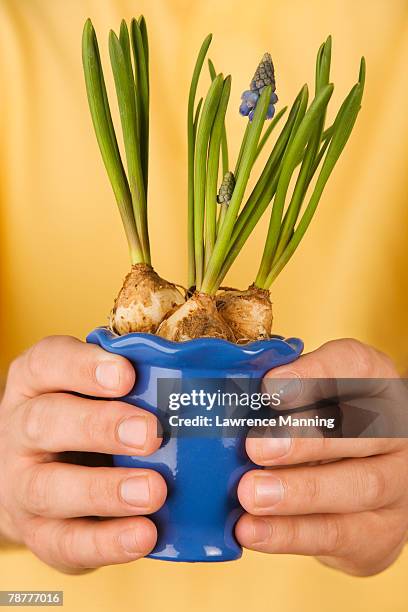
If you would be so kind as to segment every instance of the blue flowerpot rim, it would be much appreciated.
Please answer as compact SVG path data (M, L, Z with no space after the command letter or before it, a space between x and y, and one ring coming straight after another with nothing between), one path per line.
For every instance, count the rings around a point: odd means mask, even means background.
M229 353L231 359L235 354L237 358L243 355L256 355L272 348L281 349L289 356L293 353L294 358L298 356L303 351L304 345L302 340L296 337L285 338L279 335L273 335L268 339L255 341L245 344L237 344L224 339L207 337L178 342L168 340L154 334L134 332L120 336L105 326L100 326L95 329L88 335L87 339L92 342L96 337L103 346L108 346L113 349L115 347L120 348L133 345L142 344L147 345L149 344L157 350L174 354L181 353L185 356L190 351L192 352L210 350L222 350L224 354Z

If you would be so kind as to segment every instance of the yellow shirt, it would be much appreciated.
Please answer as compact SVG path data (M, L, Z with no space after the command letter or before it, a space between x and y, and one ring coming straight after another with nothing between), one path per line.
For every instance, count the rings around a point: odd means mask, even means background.
M172 0L0 0L1 301L1 355L3 372L13 356L46 334L71 334L81 337L103 322L128 265L124 234L96 143L87 106L81 63L81 36L84 20L90 15L98 32L107 74L107 35L110 27L118 29L121 17L130 19L136 11L145 13L150 31L152 88L150 186L150 223L154 265L163 277L186 283L186 104L194 57L204 36L211 30L215 35L210 54L218 71L234 75L228 122L231 148L236 155L245 120L237 114L240 92L247 87L258 59L269 49L275 62L279 105L291 102L304 81L313 82L315 52L329 32L334 36L333 77L336 87L333 99L337 106L356 80L360 55L366 55L368 68L366 92L355 132L326 190L317 215L304 242L273 288L276 333L304 337L307 351L334 337L355 336L391 354L401 368L408 364L407 170L408 146L408 70L408 6L405 0L294 0L288 1ZM188 565L143 560L127 566L109 567L82 577L66 576L48 568L26 551L4 549L0 554L0 589L65 589L65 610L108 611L112 610L177 611L274 609L280 612L328 610L335 612L365 608L375 612L407 610L407 554L382 575L363 581L326 569L310 558L245 553L241 561L226 564ZM252 280L259 261L266 224L265 218L227 279L230 285L247 286Z

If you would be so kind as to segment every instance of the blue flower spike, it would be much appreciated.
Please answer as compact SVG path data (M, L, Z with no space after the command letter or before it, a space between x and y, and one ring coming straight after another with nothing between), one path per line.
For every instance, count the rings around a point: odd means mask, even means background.
M240 114L244 116L248 116L249 120L252 121L257 103L264 87L271 85L272 89L271 97L266 116L267 119L272 119L275 113L275 105L278 100L278 98L275 92L275 79L274 68L271 56L269 53L265 53L256 70L250 85L250 90L244 91L241 97L242 101L239 110Z

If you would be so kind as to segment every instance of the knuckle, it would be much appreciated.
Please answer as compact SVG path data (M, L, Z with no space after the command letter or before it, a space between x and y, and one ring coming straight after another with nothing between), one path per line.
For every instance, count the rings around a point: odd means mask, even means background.
M106 542L102 540L99 534L99 530L94 529L91 536L92 556L94 561L93 561L92 565L96 567L106 564Z
M95 345L89 344L83 344L79 347L77 347L77 358L75 364L76 371L79 378L83 381L89 384L90 383L99 388L100 384L97 377L97 368L102 363L101 360L104 355L103 350ZM121 359L116 355L111 354L111 360L117 364L117 367L121 367Z
M365 467L361 472L359 477L356 481L358 489L357 493L361 506L365 509L372 509L381 507L383 504L386 496L387 482L384 474L380 468L370 462L366 462Z
M55 541L57 560L67 567L72 568L85 568L80 562L78 551L75 540L75 529L72 523L66 523L62 522L59 528Z
M14 384L18 381L21 376L23 361L23 355L25 354L21 354L12 361L9 366L8 371L8 379L9 381L14 383Z
M323 436L322 438L316 438L314 441L316 445L316 451L315 456L324 458L333 456L333 438Z
M38 445L44 438L44 433L47 429L43 407L43 397L39 396L28 401L22 406L21 426L21 430L26 440L31 444Z
M24 489L24 494L23 505L26 506L30 513L35 515L42 516L50 514L50 490L52 474L52 471L41 464L39 464L31 469L29 473L27 483Z
M320 490L320 485L319 480L315 477L311 475L311 476L303 480L301 487L302 487L302 493L305 498L302 498L312 505L319 500L321 491Z
M31 347L23 354L26 374L33 380L34 380L43 374L46 369L54 366L54 363L50 355L58 353L63 353L71 348L72 342L75 340L71 336L51 335L43 338Z
M108 506L115 504L124 505L119 494L119 488L116 479L95 475L97 476L91 478L88 485L88 498L90 507L94 509L95 512L103 514L108 510Z
M100 447L101 443L115 440L114 439L114 433L115 425L112 419L108 416L108 412L96 406L95 407L85 411L80 421L80 428L82 436L91 443L92 447Z
M372 348L356 339L351 338L339 341L344 344L344 347L356 369L356 371L361 378L370 377L373 373L374 355L374 351Z
M42 523L36 518L25 518L20 524L21 533L22 539L26 547L40 557L44 551L44 531Z
M381 363L381 377L398 378L400 377L399 373L394 362L390 356L383 352L376 349L372 349L375 350Z
M287 528L281 530L280 538L281 540L279 548L286 551L296 550L300 540L300 526L297 520L288 522ZM277 538L277 534L275 529L275 534L272 534ZM273 537L269 539L273 541Z
M339 517L335 515L326 515L321 518L320 527L320 533L319 554L331 556L339 552L345 546L344 536Z
M96 373L96 369L98 365L98 361L96 359L88 357L77 362L78 374L81 380L85 381L90 382L95 385L99 386L97 379Z
M29 376L33 379L37 377L42 370L44 366L47 352L47 347L56 339L52 335L44 338L34 345L28 349L25 355L26 359L26 369Z

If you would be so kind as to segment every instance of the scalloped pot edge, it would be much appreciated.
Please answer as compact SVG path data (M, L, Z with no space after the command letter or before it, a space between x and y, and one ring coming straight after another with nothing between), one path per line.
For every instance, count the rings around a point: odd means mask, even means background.
M255 356L273 349L283 356L287 356L290 361L294 360L302 353L304 346L303 341L295 337L285 338L276 334L267 340L261 340L242 345L238 345L227 340L216 338L199 338L182 342L174 342L153 334L143 333L132 333L121 336L117 335L106 327L102 326L92 331L86 338L87 342L98 344L109 351L114 352L143 345L159 352L175 354L181 353L185 359L188 354L206 351L221 351L237 358L245 356Z

